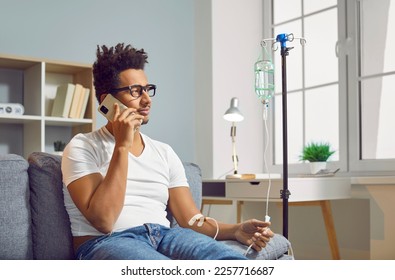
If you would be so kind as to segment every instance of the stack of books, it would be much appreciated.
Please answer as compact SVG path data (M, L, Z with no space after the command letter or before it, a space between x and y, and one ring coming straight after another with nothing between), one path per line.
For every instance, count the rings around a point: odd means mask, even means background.
M55 117L74 118L80 119L84 118L88 103L90 93L90 89L84 87L80 84L67 83L62 85L58 86L55 99L53 104L51 116Z

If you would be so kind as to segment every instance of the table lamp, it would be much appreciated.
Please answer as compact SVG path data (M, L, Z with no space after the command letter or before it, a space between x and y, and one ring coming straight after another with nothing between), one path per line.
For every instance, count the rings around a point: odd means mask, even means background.
M231 100L230 104L230 108L226 111L223 117L226 120L232 122L231 130L230 134L232 141L232 159L234 167L234 171L233 174L229 174L225 177L228 179L237 178L241 178L241 174L238 174L238 157L236 153L236 145L235 141L236 133L236 127L235 123L241 121L245 118L244 117L238 108L238 100L235 96Z

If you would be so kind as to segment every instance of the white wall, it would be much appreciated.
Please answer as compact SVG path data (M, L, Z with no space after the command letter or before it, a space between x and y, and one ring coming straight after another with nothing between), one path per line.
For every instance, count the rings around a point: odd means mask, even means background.
M197 17L197 25L211 21L211 27L204 28L211 42L211 63L207 57L203 58L207 63L202 64L196 71L196 84L205 84L205 92L197 91L196 99L202 94L206 98L197 109L197 134L201 137L197 139L197 162L202 168L203 178L217 178L232 170L232 150L230 134L231 124L223 119L223 114L229 108L231 97L239 97L239 107L245 118L243 122L237 124L236 148L239 159L239 173L263 173L263 134L262 107L255 95L254 88L254 77L253 66L259 55L262 30L262 0L243 1L235 0L216 0L214 1L202 1L200 13ZM212 73L211 78L207 80L201 79L207 73ZM204 14L212 16L208 19L203 17ZM204 125L198 123L204 120Z
M201 168L204 177L212 177L213 163L213 111L212 84L213 83L212 66L212 23L211 0L195 0L195 25L196 29L195 34L195 65L194 69L195 77L195 88L196 92L195 99L195 107L196 113L195 117L196 129L196 145L195 149L196 153L196 162Z

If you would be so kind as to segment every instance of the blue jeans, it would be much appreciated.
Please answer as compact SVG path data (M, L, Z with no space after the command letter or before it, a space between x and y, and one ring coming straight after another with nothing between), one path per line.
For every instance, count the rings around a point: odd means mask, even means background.
M240 253L233 250L229 247L205 235L201 234L189 229L179 227L169 228L156 224L144 224L144 225L105 235L89 240L81 245L76 252L77 259L90 260L165 260L173 259L184 260L211 260L248 259Z

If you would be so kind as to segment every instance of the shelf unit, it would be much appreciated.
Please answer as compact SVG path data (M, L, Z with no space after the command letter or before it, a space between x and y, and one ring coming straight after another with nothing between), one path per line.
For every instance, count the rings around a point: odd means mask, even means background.
M96 103L91 65L21 57L0 54L0 103L21 103L24 107L24 115L6 114L0 114L0 154L6 154L10 153L22 155L26 158L34 151L54 152L53 142L60 140L67 143L75 134L89 132L95 129L96 110L94 110ZM78 119L55 117L50 116L57 87L64 83L78 83L90 89L90 95L84 119Z

